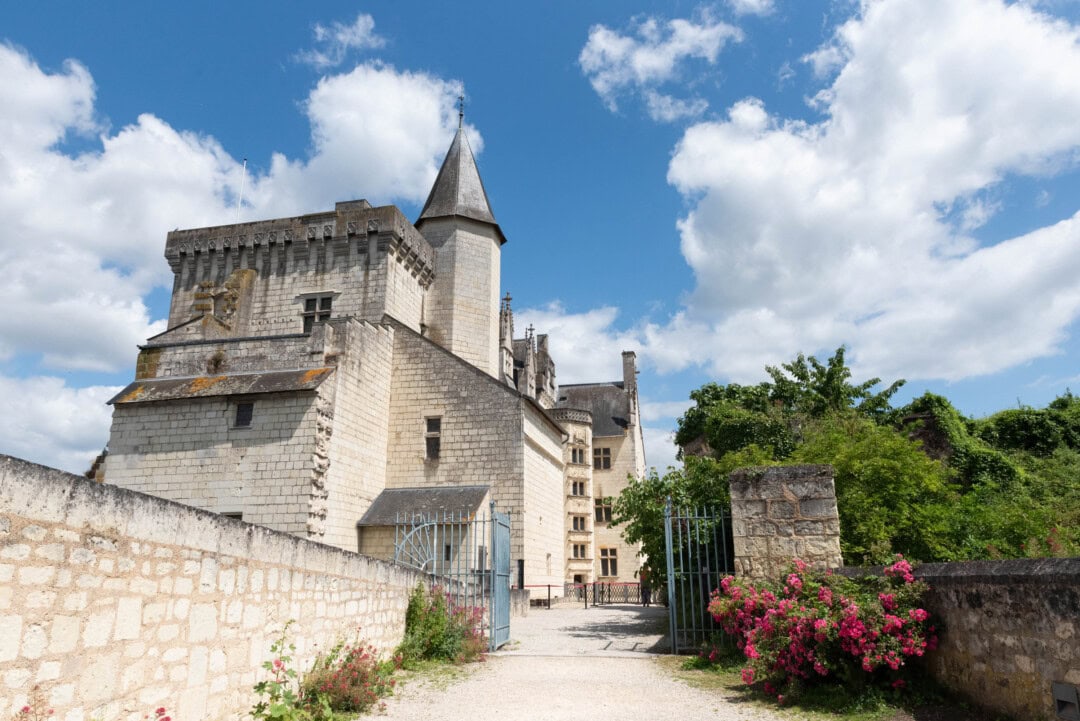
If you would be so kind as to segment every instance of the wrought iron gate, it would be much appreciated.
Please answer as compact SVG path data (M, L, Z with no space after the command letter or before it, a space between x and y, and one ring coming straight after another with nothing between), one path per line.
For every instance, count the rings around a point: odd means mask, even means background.
M399 514L395 518L394 561L428 574L432 586L440 586L454 606L481 610L484 632L488 636L490 649L495 650L509 641L510 615L510 552L509 515L496 512L492 503L489 515L456 512Z
M674 509L669 498L664 510L667 581L667 592L672 653L695 651L712 638L722 632L707 610L712 591L718 587L721 579L734 571L734 554L730 510L719 508Z

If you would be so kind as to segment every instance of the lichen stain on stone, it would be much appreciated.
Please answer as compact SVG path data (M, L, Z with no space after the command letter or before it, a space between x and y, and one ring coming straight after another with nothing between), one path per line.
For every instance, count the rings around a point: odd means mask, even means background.
M139 380L156 377L163 349L161 348L147 348L140 351L137 359L135 379Z
M145 386L141 385L138 385L118 400L117 403L122 403L134 401L144 394L145 390Z
M194 394L206 390L223 381L228 377L224 375L212 377L200 377L192 380L190 386L190 392Z
M305 372L302 378L302 384L307 384L316 380L326 372L327 368L315 368L317 369L312 369Z

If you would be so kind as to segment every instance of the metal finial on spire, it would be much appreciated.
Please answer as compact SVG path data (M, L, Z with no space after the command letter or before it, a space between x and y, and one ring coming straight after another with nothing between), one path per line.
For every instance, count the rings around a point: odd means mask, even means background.
M459 120L459 130L463 124L464 111L465 103L465 98L462 93L458 98Z

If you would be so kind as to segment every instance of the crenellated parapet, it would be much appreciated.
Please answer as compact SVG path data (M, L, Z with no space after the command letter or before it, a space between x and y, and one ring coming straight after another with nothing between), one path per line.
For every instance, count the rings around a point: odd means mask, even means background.
M385 255L404 267L426 289L434 279L434 251L429 243L395 206L372 207L366 200L338 203L334 211L292 217L169 232L164 255L173 271L185 286L227 275L235 269L250 268L264 273L332 266L341 263L368 265Z

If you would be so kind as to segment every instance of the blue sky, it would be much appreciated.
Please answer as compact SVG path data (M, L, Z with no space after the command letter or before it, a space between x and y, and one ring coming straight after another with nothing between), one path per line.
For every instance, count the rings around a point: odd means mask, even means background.
M398 205L415 218L456 126L456 96L466 93L466 121L496 216L509 240L503 251L503 289L513 295L518 334L530 323L550 336L560 382L619 378L619 350L638 351L649 463L664 466L674 458L668 437L692 390L708 380L753 382L800 351L826 356L845 343L857 377L907 378L901 401L931 389L976 417L1020 403L1041 406L1080 380L1080 199L1080 2L957 0L469 3L87 3L47 1L0 6L0 260L5 270L0 321L0 451L71 470L82 471L108 438L108 396L131 379L137 344L163 328L171 279L162 255L167 230L235 221L243 158L248 160L242 219L320 211L351 197Z

